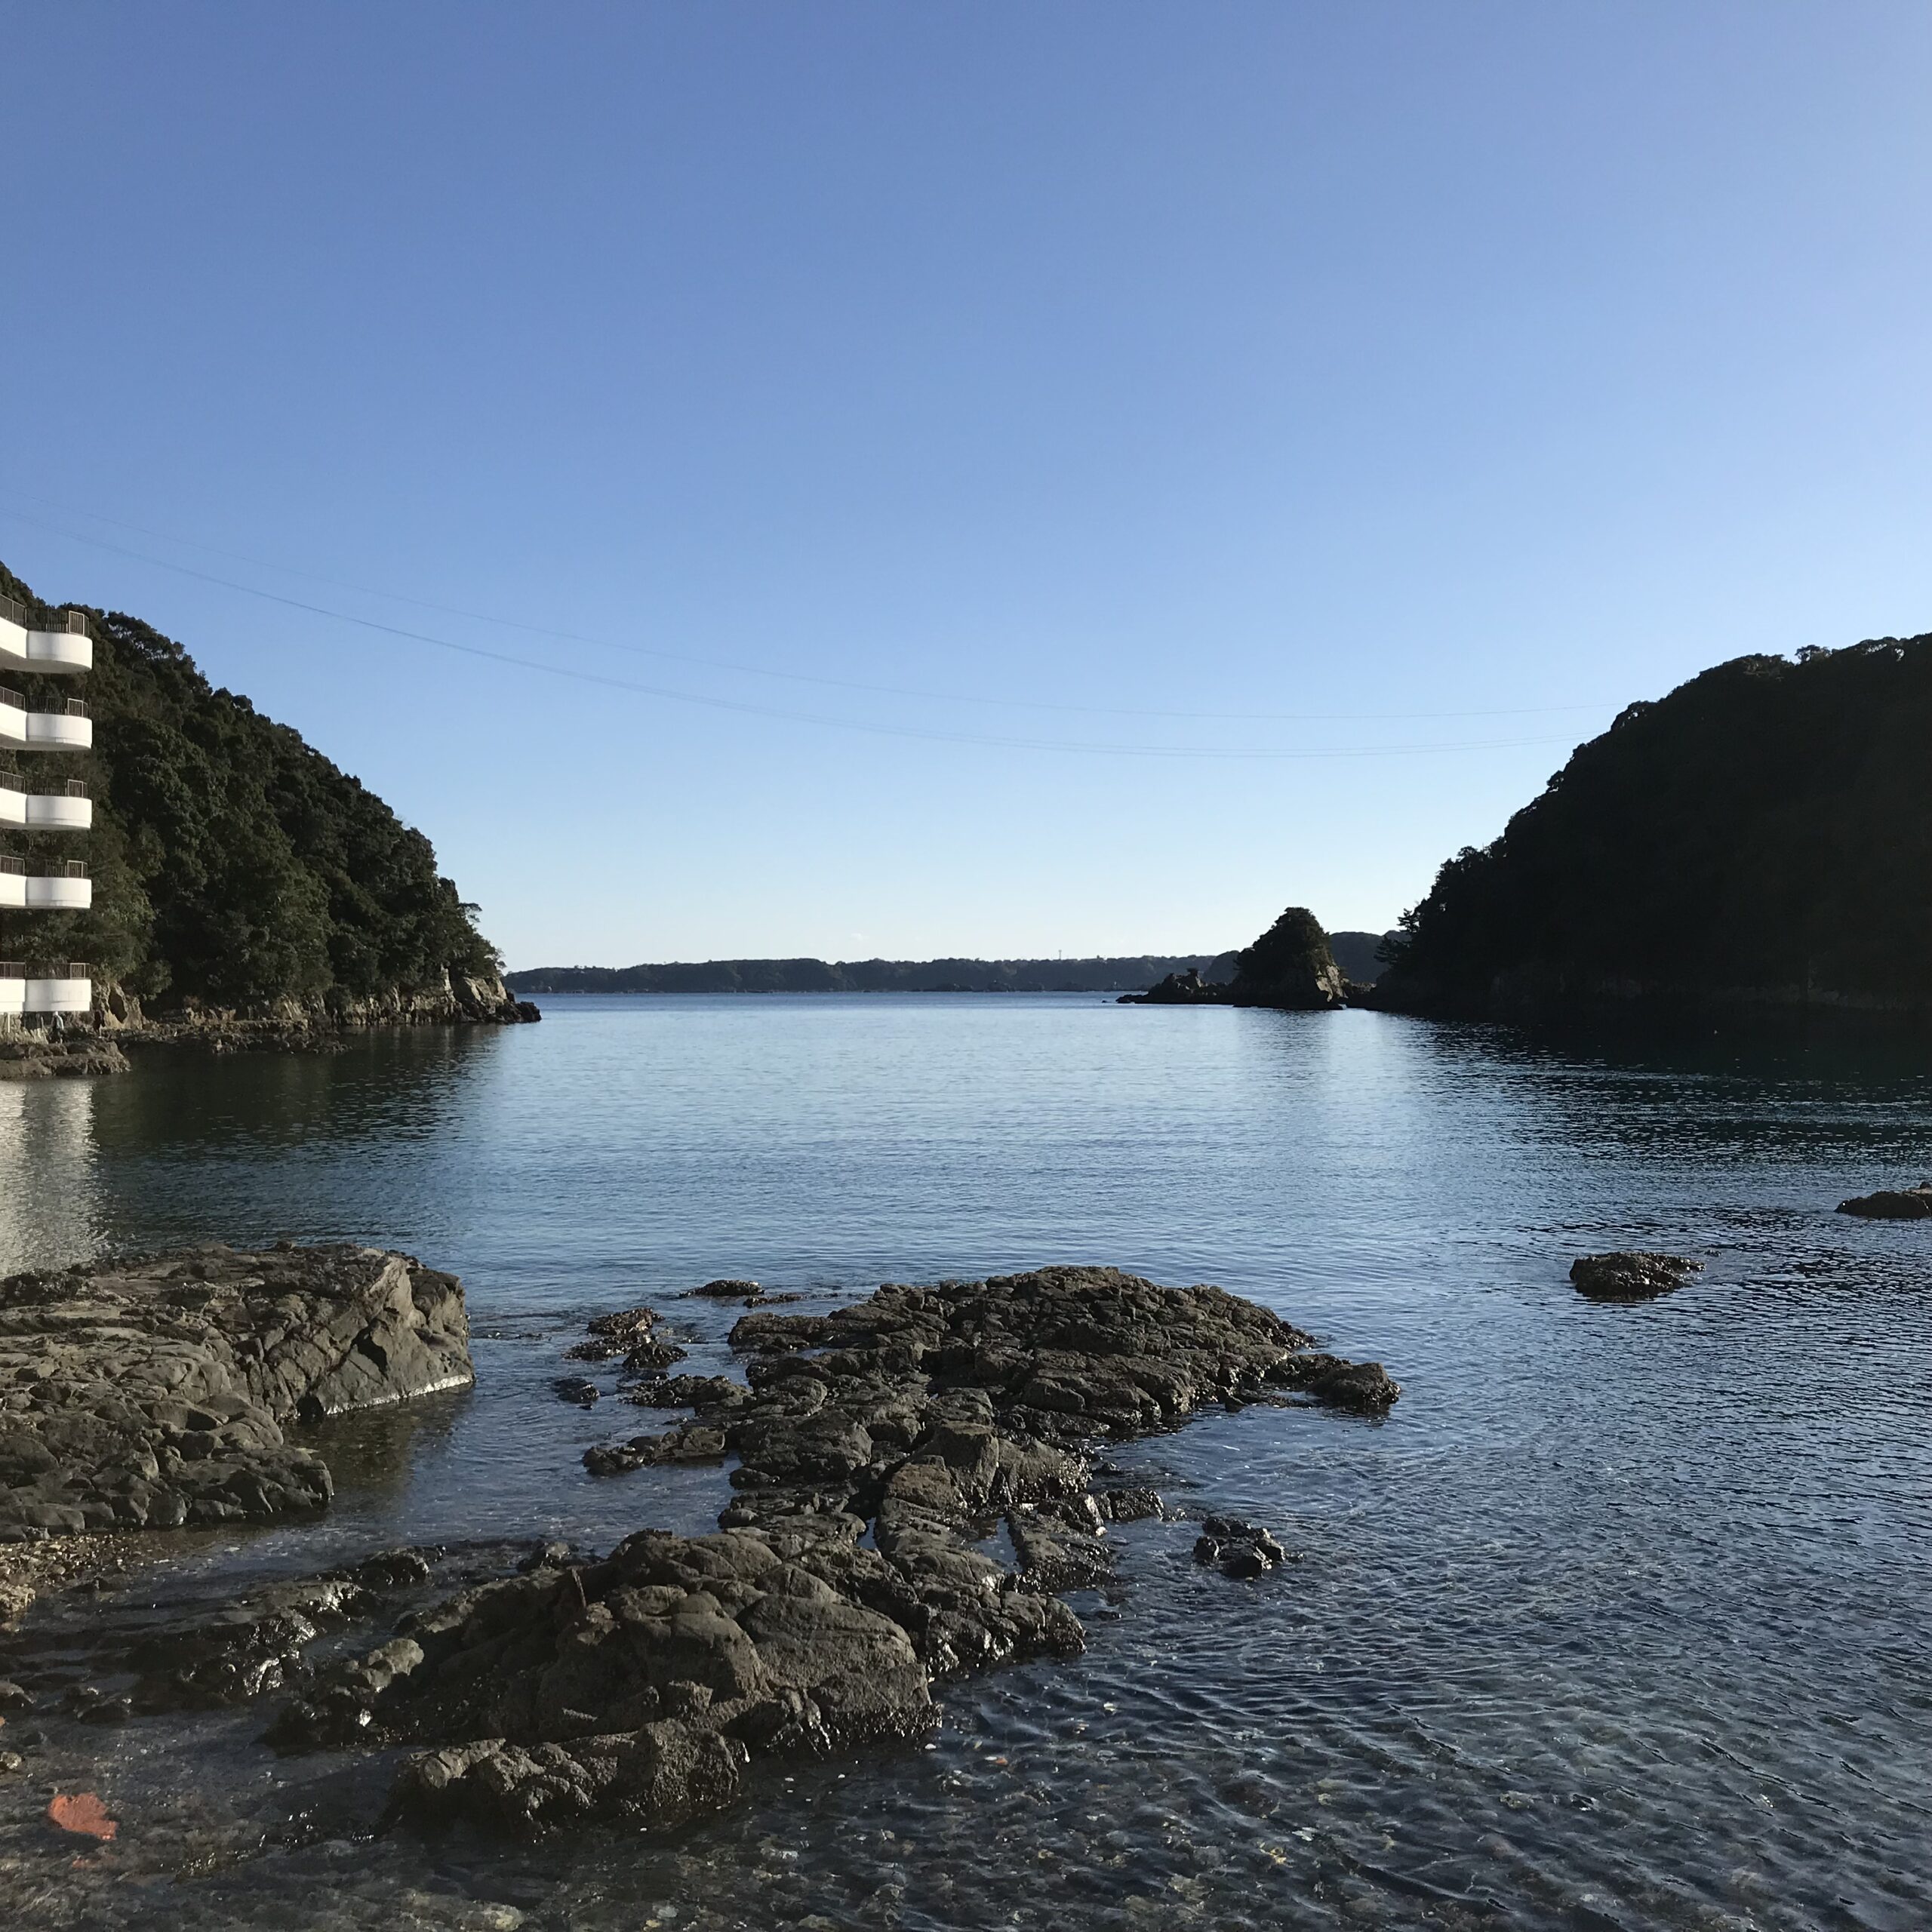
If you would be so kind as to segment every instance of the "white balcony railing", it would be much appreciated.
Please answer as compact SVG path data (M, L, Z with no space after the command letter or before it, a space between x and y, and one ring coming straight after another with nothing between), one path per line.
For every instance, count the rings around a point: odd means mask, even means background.
M26 607L15 600L0 596L0 672L30 671L48 675L82 675L93 669L94 647L85 618L78 611L63 611L45 619L31 619Z
M78 1015L90 1013L92 1005L91 980L86 977L29 977L26 984L25 1011L33 1014Z
M0 857L0 909L78 912L91 909L92 882L82 865L69 862L45 872L29 872L26 860L10 855Z
M90 970L86 962L70 961L41 966L29 966L17 963L0 963L0 1018L27 1014L78 1015L91 1011L92 989Z
M84 833L91 829L94 811L93 800L84 794L80 795L35 793L25 795L26 826L32 829Z
M0 770L0 826L54 832L85 832L91 829L94 803L83 784L71 780L60 790L28 789L28 781L17 773Z
M72 700L54 711L30 709L23 694L0 687L0 749L21 749L55 751L85 751L92 749L94 724L84 703Z
M85 912L92 906L92 881L87 877L29 875L26 879L26 910Z

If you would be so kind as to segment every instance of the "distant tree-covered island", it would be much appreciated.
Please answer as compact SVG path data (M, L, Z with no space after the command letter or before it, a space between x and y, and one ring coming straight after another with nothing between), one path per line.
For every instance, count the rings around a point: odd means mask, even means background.
M3 955L85 959L92 968L101 1020L205 1011L292 1019L519 1017L500 981L500 960L452 881L439 872L431 841L290 728L260 715L245 697L211 686L181 645L131 615L87 610L95 655L85 697L95 724L92 754L57 760L36 755L34 772L85 779L95 802L87 858L94 888L89 912L11 915ZM54 610L2 565L0 591L38 615ZM15 678L30 703L67 694L31 675Z
M1753 655L1718 665L1657 702L1631 705L1604 734L1586 743L1488 847L1466 849L1442 866L1430 894L1403 918L1373 1003L1408 1013L1540 1023L1624 1015L1652 1020L1848 1012L1921 1025L1932 1008L1932 634L1800 653L1796 660Z
M1232 981L1242 955L1232 950L1217 954L996 959L946 958L924 961L828 961L817 958L737 959L638 964L624 968L559 967L527 969L506 975L506 985L518 995L566 993L653 994L897 992L1069 992L1115 994L1146 992L1166 979L1194 974L1207 983ZM1383 970L1376 955L1391 934L1339 931L1327 937L1334 961L1346 979L1371 984Z
M568 967L530 969L508 974L506 984L516 995L568 993L654 994L896 992L1113 992L1144 989L1172 972L1215 968L1233 955L1200 955L990 960L958 958L924 961L828 961L817 958L716 960L703 962L645 964L623 968Z

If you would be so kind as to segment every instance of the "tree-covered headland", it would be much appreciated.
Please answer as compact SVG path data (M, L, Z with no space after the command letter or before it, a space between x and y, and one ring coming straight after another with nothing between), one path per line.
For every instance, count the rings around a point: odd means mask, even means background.
M1932 634L1801 653L1796 660L1754 655L1716 666L1659 701L1631 705L1602 736L1586 743L1492 844L1452 857L1389 945L1374 1004L1414 1012L1533 1022L1626 1013L1664 1017L1850 1010L1897 1017L1932 1014Z
M95 721L94 752L85 757L33 753L17 762L34 780L82 778L95 799L94 828L83 848L94 883L93 909L85 914L6 914L0 957L88 961L99 985L139 996L151 1011L193 1003L246 1012L290 1000L337 1010L393 995L436 995L466 981L494 982L500 961L451 881L440 874L430 841L289 728L261 715L245 697L210 685L181 646L134 617L89 609L95 668L83 682L27 676L9 679L34 704L82 694ZM57 861L75 855L75 841L15 834L13 849ZM40 614L52 611L2 565L0 590Z

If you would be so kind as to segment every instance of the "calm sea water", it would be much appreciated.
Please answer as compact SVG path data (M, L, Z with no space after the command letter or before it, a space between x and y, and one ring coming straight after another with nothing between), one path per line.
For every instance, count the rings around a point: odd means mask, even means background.
M191 1593L385 1543L564 1534L598 1546L645 1524L707 1527L724 1491L715 1472L587 1478L582 1447L641 1424L630 1408L570 1409L548 1387L587 1315L732 1274L817 1296L1066 1260L1115 1263L1174 1284L1209 1280L1267 1302L1341 1352L1383 1360L1405 1392L1386 1423L1268 1408L1209 1417L1120 1457L1178 1504L1226 1508L1275 1524L1301 1560L1251 1585L1198 1570L1185 1524L1128 1529L1115 1601L1084 1598L1088 1654L951 1685L936 1743L773 1779L753 1807L668 1838L604 1834L539 1849L360 1837L374 1784L321 1759L278 1767L254 1745L260 1714L93 1734L91 1777L124 1823L115 1847L78 1872L15 1795L0 1887L36 1924L529 1926L1923 1927L1932 1915L1932 1226L1863 1224L1830 1211L1844 1194L1932 1173L1932 1080L1909 1068L1635 1063L1533 1051L1498 1035L1381 1017L1125 1009L1081 997L547 1000L540 1028L384 1038L318 1057L148 1058L121 1080L0 1088L0 1269L197 1238L353 1238L403 1247L464 1276L477 1334L477 1389L337 1432L339 1504L321 1526L183 1541L186 1568L156 1589ZM1694 1286L1646 1307L1587 1305L1564 1278L1578 1251L1662 1246L1708 1261ZM730 1311L673 1304L700 1369L718 1361Z

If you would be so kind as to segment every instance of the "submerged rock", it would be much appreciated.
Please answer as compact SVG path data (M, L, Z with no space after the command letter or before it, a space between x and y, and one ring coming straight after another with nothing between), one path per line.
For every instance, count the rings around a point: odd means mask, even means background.
M636 1406L667 1408L702 1405L714 1409L738 1407L750 1401L750 1392L745 1385L724 1376L663 1375L628 1390L624 1398Z
M1866 1196L1851 1198L1839 1204L1837 1212L1866 1218L1906 1220L1932 1218L1932 1180L1911 1188L1897 1190L1880 1190Z
M696 1417L675 1430L593 1450L586 1463L611 1472L697 1453L738 1457L719 1534L691 1537L646 1530L602 1560L552 1560L406 1620L392 1643L324 1669L270 1734L290 1749L361 1743L421 1747L396 1777L389 1815L533 1832L591 1814L669 1825L731 1801L752 1764L918 1735L932 1723L934 1682L1020 1658L1078 1654L1085 1633L1056 1592L1104 1582L1112 1568L1109 1524L1160 1511L1151 1490L1090 1491L1088 1444L1176 1426L1196 1407L1301 1393L1350 1409L1385 1407L1399 1392L1379 1367L1328 1357L1269 1311L1210 1287L1173 1291L1112 1269L1062 1268L931 1288L892 1284L830 1315L745 1315L731 1333L748 1379L678 1378ZM600 1335L617 1352L651 1335L654 1318L641 1309L607 1320ZM980 1546L1004 1521L1017 1562L1010 1568Z
M583 1465L592 1475L605 1475L626 1472L651 1464L722 1461L727 1451L723 1431L691 1423L665 1433L641 1435L620 1443L594 1446L584 1454Z
M1700 1261L1656 1252L1620 1251L1579 1258L1571 1265L1571 1278L1580 1294L1596 1301L1629 1303L1655 1298L1681 1287L1705 1265Z
M328 1630L340 1628L365 1610L371 1598L369 1589L349 1574L336 1575L267 1586L211 1616L161 1630L134 1644L127 1660L140 1679L132 1694L133 1707L144 1712L235 1705L278 1689L300 1671L306 1649Z
M333 1487L321 1457L288 1441L284 1426L469 1384L472 1379L460 1284L401 1254L344 1244L245 1253L219 1245L0 1280L0 1543L95 1529L214 1524L321 1507Z

